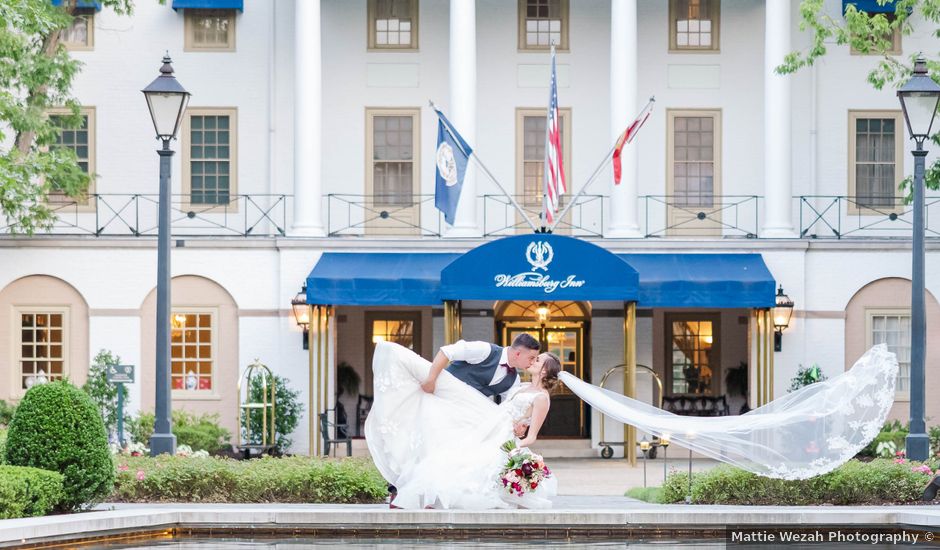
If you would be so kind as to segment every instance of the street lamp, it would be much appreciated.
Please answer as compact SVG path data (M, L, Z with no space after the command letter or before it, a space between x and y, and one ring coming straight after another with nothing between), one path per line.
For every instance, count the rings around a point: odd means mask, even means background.
M922 56L917 56L912 77L897 91L910 137L916 141L916 148L913 152L915 162L913 184L914 196L913 213L912 277L911 332L910 423L906 444L907 458L914 460L927 460L929 453L929 441L925 425L925 361L926 339L925 296L925 199L924 180L926 151L923 147L924 141L929 137L940 99L940 86L928 76L926 62Z
M303 329L303 350L309 350L309 310L307 303L307 293L306 284L304 283L301 290L291 301L292 310L295 321L295 323Z
M156 331L155 392L155 417L154 430L150 440L151 455L175 453L176 439L171 430L170 319L171 304L170 293L170 163L173 152L170 148L170 140L176 138L190 95L179 83L174 76L170 56L166 54L158 77L143 90L154 126L156 138L162 140L162 148L157 151L160 159L159 176L158 243Z
M782 285L779 285L775 300L775 306L773 309L773 320L775 332L774 343L774 351L778 352L782 351L782 332L788 328L794 307L794 302L783 292Z

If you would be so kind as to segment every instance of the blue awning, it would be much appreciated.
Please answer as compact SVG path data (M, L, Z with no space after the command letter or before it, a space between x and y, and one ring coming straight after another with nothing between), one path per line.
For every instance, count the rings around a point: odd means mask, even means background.
M236 9L243 12L244 0L172 0L172 7L174 10L185 9Z
M878 0L842 0L842 13L844 14L849 4L854 5L857 10L871 14L884 13L894 14L896 10L896 0L891 0L886 2L882 5Z
M77 8L92 8L99 12L102 8L101 1L86 0L77 0L76 4L75 4ZM51 0L53 5L57 6L61 6L63 0Z
M338 253L326 252L307 277L307 300L308 304L333 305L400 305L423 306L440 304L440 280L442 269L461 255L450 253Z
M584 240L558 235L537 233L503 238L486 243L462 255L446 267L441 274L441 300L611 300L634 301L638 298L638 274L632 267L610 251Z
M639 306L645 308L670 307L710 308L752 308L773 307L775 303L775 281L760 254L619 254L621 258L635 268L639 274Z

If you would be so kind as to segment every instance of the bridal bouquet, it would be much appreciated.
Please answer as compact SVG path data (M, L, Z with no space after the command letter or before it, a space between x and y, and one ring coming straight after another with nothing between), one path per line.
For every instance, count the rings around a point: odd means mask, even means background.
M508 453L507 461L500 474L500 481L503 487L511 494L521 496L528 492L535 490L544 479L551 477L551 472L544 462L543 457L526 448L516 447L515 442L511 440L505 443L501 448Z

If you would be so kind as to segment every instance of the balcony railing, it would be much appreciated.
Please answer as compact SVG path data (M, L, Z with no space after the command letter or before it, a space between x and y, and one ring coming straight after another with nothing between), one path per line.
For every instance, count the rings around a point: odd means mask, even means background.
M398 194L390 195L331 194L327 196L327 218L328 234L332 236L395 235L432 237L441 235L443 224L443 215L434 207L434 194L406 195Z
M228 195L212 204L193 204L194 195L172 195L171 214L171 232L175 236L286 236L286 195ZM49 204L58 217L47 234L58 235L125 236L156 236L158 229L158 194L92 194L84 202L55 200ZM0 233L17 233L13 225L0 226Z
M759 234L760 197L752 195L733 195L697 197L693 199L687 196L671 195L648 195L640 197L642 211L645 218L645 237L704 237L727 238L757 238Z
M866 197L813 195L799 197L800 236L804 238L832 238L837 239L867 237L887 237L910 238L913 224L913 206L905 204L901 197ZM925 203L926 238L940 237L940 197L927 197Z
M581 195L555 227L554 233L575 236L602 236L604 224L604 202L606 197L599 195ZM530 232L532 228L519 212L506 195L483 195L484 236L502 236ZM514 196L513 198L521 207L536 226L541 227L540 216L542 212L542 203L525 200L530 197ZM558 210L562 211L573 197L563 196Z

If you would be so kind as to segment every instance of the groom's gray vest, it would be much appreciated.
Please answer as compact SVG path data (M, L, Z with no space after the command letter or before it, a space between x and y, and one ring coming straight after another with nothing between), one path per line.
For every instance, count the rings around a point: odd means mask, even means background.
M499 362L503 351L502 347L491 343L491 352L482 362L472 364L465 361L452 361L446 370L460 380L487 396L493 396L501 394L509 390L518 378L518 374L514 369L498 383L491 386L490 384L495 374L496 369L501 368Z

